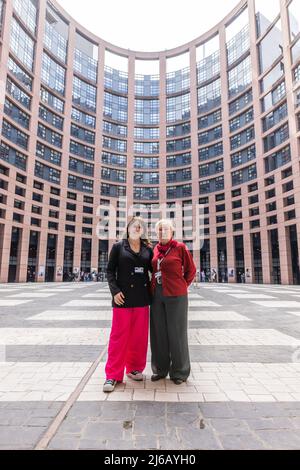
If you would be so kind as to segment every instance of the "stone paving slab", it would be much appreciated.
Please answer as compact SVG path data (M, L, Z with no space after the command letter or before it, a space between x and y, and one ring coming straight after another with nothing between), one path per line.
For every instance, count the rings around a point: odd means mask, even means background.
M154 449L158 450L213 449L298 449L300 436L299 418L300 414L298 408L288 416L289 408L285 409L285 403L272 405L272 409L260 407L259 404L229 403L225 405L221 403L204 404L190 403L132 403L92 403L82 402L75 404L56 435L49 444L49 449L71 448L76 449ZM284 439L280 442L280 434L285 434Z
M101 352L101 361L48 445L50 449L254 449L300 449L300 349L299 286L227 284L202 284L190 287L189 334L192 369L187 383L177 386L168 379L151 383L150 350L148 356L144 382L135 382L125 377L112 394L103 394L102 389L107 346L111 322L111 301L107 284L89 283L0 284L0 449L27 449L34 448ZM272 299L263 301L270 294Z

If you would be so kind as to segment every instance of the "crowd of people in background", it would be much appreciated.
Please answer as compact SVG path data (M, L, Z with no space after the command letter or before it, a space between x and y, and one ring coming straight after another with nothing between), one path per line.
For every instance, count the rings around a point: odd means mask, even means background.
M97 272L95 271L89 272L82 271L77 273L71 272L64 272L63 281L68 282L103 282L107 280L105 272Z

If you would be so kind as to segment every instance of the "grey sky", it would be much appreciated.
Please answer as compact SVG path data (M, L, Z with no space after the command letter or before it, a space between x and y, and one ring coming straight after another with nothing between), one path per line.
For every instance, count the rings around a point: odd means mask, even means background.
M238 0L117 0L101 1L97 0L58 0L62 7L73 17L89 30L104 39L118 46L141 51L156 51L168 49L178 46L195 38L208 30L218 22L238 4Z

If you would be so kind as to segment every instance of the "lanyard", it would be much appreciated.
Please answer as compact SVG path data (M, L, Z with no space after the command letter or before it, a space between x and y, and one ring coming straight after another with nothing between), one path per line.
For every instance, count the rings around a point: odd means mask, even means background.
M161 264L171 249L173 247L170 247L165 254L164 257L157 260L157 266L159 272L160 270L160 268Z

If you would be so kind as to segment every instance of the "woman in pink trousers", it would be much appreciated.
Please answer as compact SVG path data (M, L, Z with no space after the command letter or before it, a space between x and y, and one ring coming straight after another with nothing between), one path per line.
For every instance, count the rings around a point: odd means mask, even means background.
M151 301L150 286L150 273L152 269L151 262L153 255L152 249L146 235L146 225L141 217L133 217L129 223L122 240L114 244L110 252L107 270L107 278L112 297L113 317L108 349L108 357L105 369L106 379L103 388L103 392L112 392L118 382L122 382L125 369L128 377L134 380L143 380L142 373L146 365L146 361L148 342L149 310L149 305Z

